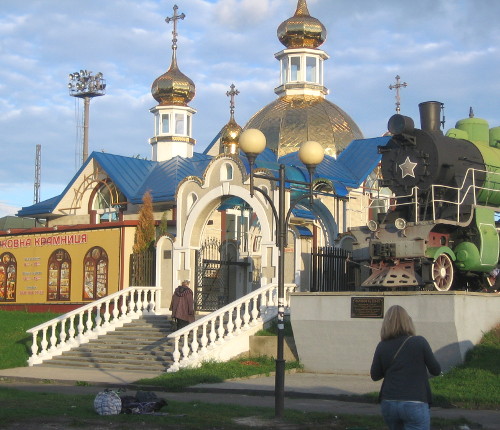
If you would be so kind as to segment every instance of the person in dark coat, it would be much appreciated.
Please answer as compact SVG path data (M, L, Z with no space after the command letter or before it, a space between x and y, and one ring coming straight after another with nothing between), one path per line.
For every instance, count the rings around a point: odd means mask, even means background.
M415 335L415 329L411 318L403 307L396 305L390 307L385 315L381 330L381 342L377 345L371 367L371 378L375 381L385 378L380 391L381 409L383 417L390 430L430 430L430 415L429 408L432 401L431 389L428 380L428 372L436 376L440 374L441 368L433 353L429 344L424 337Z
M176 288L173 294L170 309L172 312L172 317L176 323L176 330L180 329L195 321L194 312L194 308L193 291L189 288L190 283L187 279L181 283L183 284Z

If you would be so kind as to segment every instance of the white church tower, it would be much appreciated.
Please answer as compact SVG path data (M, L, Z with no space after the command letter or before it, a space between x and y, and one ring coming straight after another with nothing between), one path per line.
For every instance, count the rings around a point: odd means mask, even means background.
M176 156L187 157L192 157L196 141L192 137L192 118L196 110L187 105L195 97L195 86L192 80L183 74L178 68L176 55L177 47L177 20L184 19L185 14L177 14L178 8L175 4L173 17L168 17L164 20L168 23L173 22L172 58L169 70L153 82L151 92L158 104L150 110L154 115L154 137L148 140L152 147L152 161L166 161Z
M274 91L279 96L304 96L323 97L329 92L324 86L324 71L323 62L329 58L325 51L317 48L326 40L326 28L319 20L310 16L307 6L306 0L299 0L295 14L280 25L277 31L278 40L287 48L274 55L280 62L280 85Z

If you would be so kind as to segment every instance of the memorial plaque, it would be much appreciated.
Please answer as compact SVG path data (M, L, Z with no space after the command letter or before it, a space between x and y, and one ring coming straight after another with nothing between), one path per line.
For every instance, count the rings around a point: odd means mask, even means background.
M351 297L351 318L380 318L380 319L384 317L384 297Z

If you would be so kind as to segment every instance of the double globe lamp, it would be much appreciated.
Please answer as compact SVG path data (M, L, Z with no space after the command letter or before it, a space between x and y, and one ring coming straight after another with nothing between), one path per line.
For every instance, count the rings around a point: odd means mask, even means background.
M263 133L257 129L247 129L240 135L239 142L240 150L244 152L250 164L250 193L252 198L255 190L260 192L268 202L272 208L276 224L276 243L279 252L278 267L278 325L277 352L275 382L275 417L282 418L284 410L284 383L285 371L284 348L284 277L286 236L288 220L294 207L303 199L309 198L312 206L313 196L313 175L317 165L323 161L324 155L324 150L321 144L315 141L308 141L302 144L299 150L299 158L306 167L309 173L309 182L291 180L285 178L285 164L280 164L278 177L254 172L255 160L266 148L266 139ZM273 202L266 192L254 186L254 178L264 179L278 183L278 211ZM285 205L285 183L309 187L309 193L301 196L291 203L287 212Z

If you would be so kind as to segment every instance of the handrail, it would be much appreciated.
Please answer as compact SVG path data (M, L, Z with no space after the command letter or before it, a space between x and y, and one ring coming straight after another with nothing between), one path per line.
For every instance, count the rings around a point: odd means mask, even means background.
M160 307L161 287L146 287L132 286L95 301L27 330L33 337L31 350L32 354L28 361L29 366L33 366L89 341L139 317L144 314L155 314ZM51 329L50 337L47 339L48 330Z
M167 336L174 342L173 363L167 372L174 372L183 367L196 365L214 348L244 331L249 330L260 322L267 322L277 315L278 300L277 295L277 284L273 283L259 288L254 291L178 330ZM285 307L289 309L289 294L297 288L297 284L285 284Z
M491 184L494 177L498 177L498 181L500 184L500 172L472 168L468 168L460 185L456 187L440 184L432 184L430 188L431 196L429 204L432 210L432 220L441 219L437 209L437 204L444 203L450 205L455 205L457 208L456 221L460 223L461 219L460 207L464 204L468 197L471 196L473 205L477 205L488 206L488 202L478 202L477 197L482 192L494 194L500 193L499 189L492 188L488 186L477 186L477 174L482 173L488 176L485 180L485 184ZM381 195L376 199L379 201L394 199L396 200L395 207L408 206L414 205L414 220L407 220L419 223L419 210L418 195L421 190L417 187L413 187L410 194L395 196L385 196ZM445 190L456 191L456 201L448 200L441 198L436 198L437 190ZM369 207L384 207L384 205L372 206L370 203ZM410 201L401 202L402 198Z

